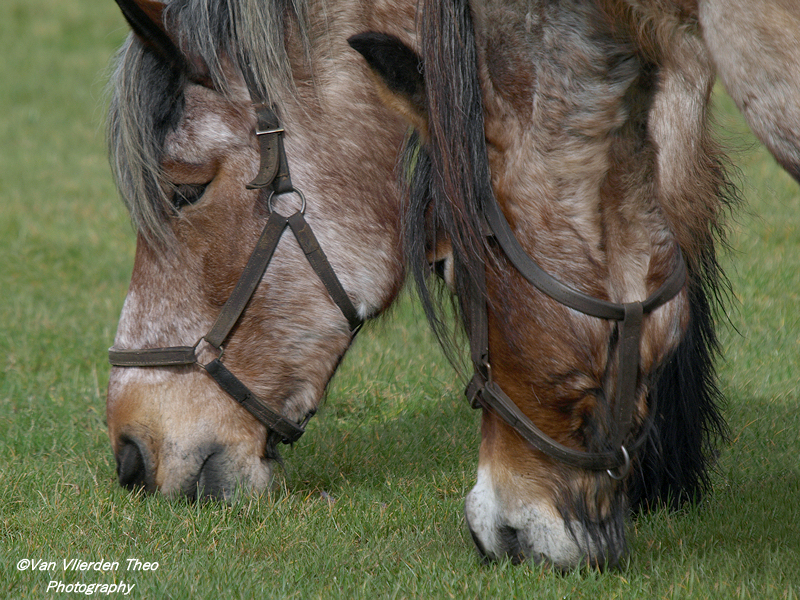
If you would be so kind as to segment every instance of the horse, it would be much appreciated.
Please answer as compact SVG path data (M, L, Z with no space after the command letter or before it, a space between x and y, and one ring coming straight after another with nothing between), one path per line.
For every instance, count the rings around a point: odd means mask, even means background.
M717 70L755 132L796 179L800 162L800 104L796 102L800 49L800 9L791 1L723 3L717 0L527 0L430 0L422 2L417 49L383 31L365 31L350 40L372 69L382 97L417 130L404 152L409 207L404 225L409 266L430 321L451 356L453 334L441 309L452 300L469 341L473 375L466 392L472 406L482 411L477 482L466 498L465 516L477 549L484 559L533 560L565 569L585 564L603 568L617 565L626 551L625 526L627 515L659 505L675 508L706 494L717 445L728 436L713 362L720 351L714 323L730 288L716 256L726 234L726 217L740 200L726 173L728 161L711 131L711 98ZM765 21L753 16L770 14L763 4L780 10Z
M387 28L411 44L416 6L409 0L383 0L378 2L302 0L171 0L118 0L132 31L119 53L112 78L107 137L113 174L137 230L134 267L109 360L112 364L107 395L107 424L121 485L176 497L230 499L239 490L263 491L270 483L281 443L297 441L317 407L328 382L363 321L379 314L396 296L405 280L400 223L401 199L394 172L406 125L376 97L368 68L357 62L345 39L363 29Z

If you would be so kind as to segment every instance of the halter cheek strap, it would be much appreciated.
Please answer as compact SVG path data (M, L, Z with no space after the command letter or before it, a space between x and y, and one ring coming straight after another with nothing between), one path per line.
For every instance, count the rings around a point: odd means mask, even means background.
M292 186L283 141L283 130L275 113L257 91L252 74L245 69L245 76L257 116L257 132L261 154L260 169L255 179L247 185L248 189L271 189L267 204L271 213L234 289L211 328L194 346L183 346L140 349L109 349L109 361L115 367L162 367L199 365L228 394L285 443L291 443L299 439L314 411L309 412L300 424L283 417L272 409L223 364L224 344L260 284L285 229L289 228L332 299L347 319L352 337L358 332L363 322L320 246L310 226L304 217L305 199L301 192ZM302 201L301 209L287 218L274 210L272 204L273 196L287 193L296 193ZM210 354L214 359L205 360Z

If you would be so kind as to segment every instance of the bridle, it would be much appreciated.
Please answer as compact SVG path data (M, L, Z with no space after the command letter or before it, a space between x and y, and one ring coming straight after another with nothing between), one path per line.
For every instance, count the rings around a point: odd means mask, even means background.
M538 290L561 304L589 316L619 322L618 347L618 371L614 410L615 430L611 444L615 451L591 452L573 449L554 440L538 428L493 380L489 352L488 315L484 260L474 260L471 270L474 280L467 300L462 301L467 324L474 374L465 392L471 407L494 411L535 448L553 458L571 466L594 471L606 470L613 479L623 479L630 470L631 455L642 446L649 433L654 412L651 406L650 417L635 442L626 442L632 429L640 358L639 350L643 315L651 313L677 295L684 286L687 274L685 262L678 246L676 267L663 284L644 301L618 304L588 296L566 285L545 272L525 251L519 243L494 196L490 196L484 203L483 211L489 234L520 274Z
M347 320L352 337L358 332L363 322L325 255L304 216L306 204L303 194L292 185L283 142L284 131L276 113L260 92L250 67L243 71L257 119L256 133L260 150L260 167L256 177L246 188L262 190L262 195L269 193L266 203L269 210L269 217L233 291L209 331L192 346L183 346L137 349L109 349L109 362L115 367L146 367L199 366L230 396L246 409L267 428L268 438L276 438L287 444L297 441L302 435L314 411L309 412L299 424L287 419L272 409L223 364L224 344L249 303L263 277L285 229L290 228L310 264ZM289 217L279 214L273 207L273 196L294 193L301 199L301 207ZM214 355L214 359L206 360L209 355Z

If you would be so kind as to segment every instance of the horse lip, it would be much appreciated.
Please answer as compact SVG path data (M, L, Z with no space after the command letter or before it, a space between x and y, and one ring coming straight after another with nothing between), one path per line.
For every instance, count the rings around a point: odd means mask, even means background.
M477 550L481 561L485 565L490 564L492 559L488 554L482 542L476 534L467 520L467 526Z

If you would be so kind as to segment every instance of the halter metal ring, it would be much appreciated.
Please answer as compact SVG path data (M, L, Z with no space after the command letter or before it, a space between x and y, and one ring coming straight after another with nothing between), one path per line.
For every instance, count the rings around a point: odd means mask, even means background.
M268 209L270 213L274 212L272 201L274 196L279 195L283 195L291 193L298 195L301 200L301 206L298 212L304 215L306 207L306 201L304 196L301 191L297 189L294 189L290 192L285 192L285 194L277 194L273 191L271 192L267 202L268 206Z
M221 360L224 354L224 346L217 348L203 337L201 337L194 346L195 358L198 365L205 369L207 365L214 361L202 362L200 359L200 353L212 353L216 350L219 354L214 358L217 360ZM204 347L200 347L203 342L205 342Z
M612 469L607 469L607 474L613 479L619 481L623 479L627 476L630 471L631 463L629 454L627 450L624 445L620 446L624 459L624 463L619 467L620 471L617 475Z

